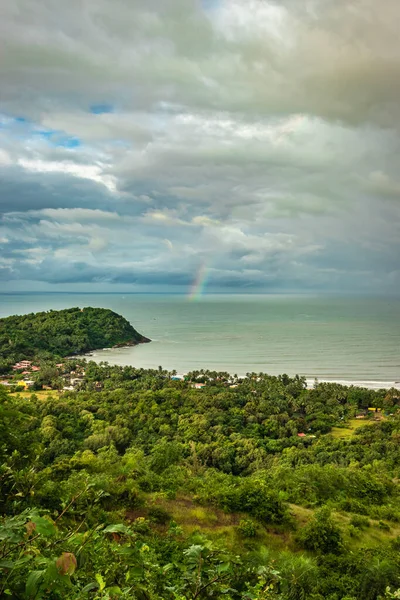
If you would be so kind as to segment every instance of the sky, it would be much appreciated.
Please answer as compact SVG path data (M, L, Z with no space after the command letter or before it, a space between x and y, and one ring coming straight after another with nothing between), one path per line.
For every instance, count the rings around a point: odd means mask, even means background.
M400 293L400 8L399 0L195 0L37 0L2 0L0 8L0 290L5 291L143 291L187 293L197 284L209 292L256 293L325 293L391 295Z

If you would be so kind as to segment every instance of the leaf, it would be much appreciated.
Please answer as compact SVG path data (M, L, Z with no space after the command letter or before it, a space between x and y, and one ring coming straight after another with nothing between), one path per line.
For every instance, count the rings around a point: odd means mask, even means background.
M30 521L25 524L27 525L25 525L28 536L30 536L36 529L36 524L32 521Z
M35 527L36 532L44 536L53 536L56 532L56 528L54 524L50 519L45 517L35 516L32 520Z
M107 593L111 595L112 598L114 595L118 596L122 595L122 592L119 586L112 586L114 587L109 587L106 589Z
M163 570L163 573L166 573L174 568L174 564L170 563L169 563L165 565L162 570Z
M15 564L14 561L6 560L1 560L0 563L0 568L4 568L8 569L13 568Z
M204 546L200 545L192 545L187 549L183 551L183 554L190 560L197 560L201 555L202 550L203 552Z
M128 534L132 533L130 528L123 524L114 524L107 527L102 531L105 533L121 533Z
M139 566L134 566L130 568L130 574L135 577L142 577L143 575L143 568Z
M26 584L25 593L28 598L35 598L39 590L40 584L43 578L45 571L41 570L39 571L32 571L29 575L27 579Z
M67 552L63 552L60 557L56 560L56 564L58 572L62 575L69 575L69 576L73 575L75 571L77 566L77 562L76 558L73 553Z
M106 584L105 583L101 574L97 574L96 573L95 578L99 585L99 590L102 591L104 590Z
M98 588L99 586L99 584L95 582L91 582L82 589L82 593L87 593L93 590Z
M217 570L218 573L223 573L229 571L231 566L229 563L223 563L219 565L218 565L216 570Z
M15 561L15 567L17 568L23 565L31 560L31 556L25 556L21 558L20 558Z

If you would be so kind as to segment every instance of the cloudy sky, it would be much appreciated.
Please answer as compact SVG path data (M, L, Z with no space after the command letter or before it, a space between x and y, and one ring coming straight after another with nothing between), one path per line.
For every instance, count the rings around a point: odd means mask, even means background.
M206 275L208 291L256 292L323 292L395 294L400 292L400 2L396 0L173 0L2 0L0 10L0 201L2 217L0 236L0 285L2 290L188 291L199 272Z

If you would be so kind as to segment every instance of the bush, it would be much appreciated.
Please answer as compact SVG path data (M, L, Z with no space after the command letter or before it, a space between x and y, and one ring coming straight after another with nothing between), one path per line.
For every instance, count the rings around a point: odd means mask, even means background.
M155 473L150 472L138 478L138 484L141 490L145 492L151 492L160 491L162 488L162 481L160 476Z
M245 538L254 538L257 534L257 526L252 520L248 519L242 519L239 523L237 529L240 535Z
M391 540L390 544L394 551L399 552L400 550L400 536L397 536L397 537L392 540Z
M144 517L139 517L137 518L136 518L132 525L132 528L135 533L143 534L147 534L151 531L149 523Z
M390 526L386 523L382 521L379 521L378 526L381 529L385 531L390 531Z
M358 529L364 529L370 527L370 522L368 518L364 516L360 515L353 515L350 521L350 525Z
M355 526L350 524L347 529L347 531L350 537L355 538L353 537L357 537L360 535L360 531L359 528L355 527Z
M323 553L329 553L338 554L342 549L342 535L340 529L334 522L331 516L330 511L327 507L323 507L315 513L313 520L300 530L296 537L296 541L305 549Z
M370 516L375 519L380 520L388 520L396 523L400 522L400 512L391 506L372 506L370 512Z
M281 524L289 521L289 514L284 504L277 493L267 488L263 482L254 480L248 478L235 485L230 486L219 494L218 503L223 509L233 512L246 512L265 523Z
M172 518L170 514L163 508L159 506L154 506L148 509L148 516L151 521L155 523L164 525L165 524L169 522Z

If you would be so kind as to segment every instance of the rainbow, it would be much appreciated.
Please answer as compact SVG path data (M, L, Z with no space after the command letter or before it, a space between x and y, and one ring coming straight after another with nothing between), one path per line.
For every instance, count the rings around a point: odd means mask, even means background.
M187 296L189 300L194 301L199 299L203 293L207 282L210 271L204 263L199 268L196 276L190 288L190 290Z

